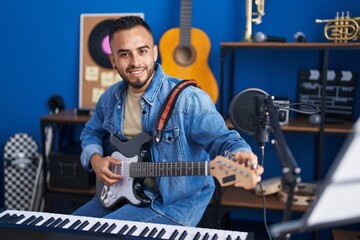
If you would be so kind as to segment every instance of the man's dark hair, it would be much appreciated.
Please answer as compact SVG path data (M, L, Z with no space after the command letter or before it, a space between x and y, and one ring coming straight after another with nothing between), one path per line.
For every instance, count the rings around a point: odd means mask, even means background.
M117 19L113 24L109 34L109 38L110 40L112 39L115 32L124 30L128 30L133 28L137 26L143 26L152 36L152 31L150 27L141 17L137 16L129 15L131 16L124 16Z

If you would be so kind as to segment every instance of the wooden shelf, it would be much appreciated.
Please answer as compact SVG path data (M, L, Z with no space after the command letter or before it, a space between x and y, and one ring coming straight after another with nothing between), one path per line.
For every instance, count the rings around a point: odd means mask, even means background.
M257 195L251 190L246 190L242 188L234 187L227 187L224 191L221 198L221 206L236 207L257 208L261 209L264 207L263 204L262 197ZM267 209L278 210L285 210L285 202L282 202L275 194L273 195L266 196L266 203ZM291 210L298 212L302 212L306 211L307 207L299 205L293 205Z
M330 49L335 50L337 49L342 50L359 49L360 47L360 43L358 42L339 43L327 42L314 42L310 43L310 42L306 43L288 42L283 43L281 42L224 42L220 43L221 48L222 47L229 48L258 48L285 49L289 48L294 49Z
M52 187L48 185L48 190L54 192L75 193L73 194L95 195L96 193L96 186L94 186L88 189L76 189L66 188Z
M219 104L219 112L224 116L228 129L235 129L229 118L226 118L230 100L234 97L235 75L236 65L242 64L236 61L237 51L249 50L260 51L271 51L275 50L280 51L314 51L319 52L319 69L322 73L321 81L322 87L326 88L326 80L325 76L329 66L329 58L330 52L342 50L347 51L360 50L360 42L338 43L329 42L305 43L285 42L287 43L271 42L242 42L224 42L220 43L221 51L220 65ZM309 123L307 116L302 118L297 117L289 120L289 124L280 126L284 132L312 133L317 135L317 145L316 147L317 157L314 163L316 171L315 180L321 179L323 166L322 167L325 134L347 134L351 132L354 122L332 123L326 122L325 112L322 112L322 122L318 125L314 125ZM259 209L263 209L262 197L257 196L253 191L249 191L241 188L229 187L217 192L218 197L220 204L219 208L226 207L226 210L236 207ZM276 195L266 196L266 204L267 209L276 210L285 210L286 203L281 201ZM293 205L292 208L293 211L303 212L307 210L307 206ZM326 94L322 94L322 104L325 104Z
M310 124L306 118L295 118L289 120L289 124L285 125L282 125L281 128L283 131L300 132L319 133L320 131L320 126L318 125ZM338 123L326 124L324 130L325 133L340 134L346 134L351 132L354 122L341 122L343 123ZM231 119L226 119L226 123L229 129L234 129L234 127L230 120Z
M290 120L288 125L284 125L280 127L285 131L291 131L310 132L320 132L320 126L318 125L310 124L306 118L296 118ZM325 125L324 132L327 133L335 133L346 134L351 132L352 130L352 126L354 122L342 122L340 123L326 123Z
M41 122L47 123L51 122L52 123L85 123L90 119L90 115L83 114L85 115L77 114L77 109L65 109L56 114L52 114L44 116L40 118Z

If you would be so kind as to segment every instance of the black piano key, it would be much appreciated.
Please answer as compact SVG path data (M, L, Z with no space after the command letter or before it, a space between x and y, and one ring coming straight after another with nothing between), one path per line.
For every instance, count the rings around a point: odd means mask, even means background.
M96 232L104 232L104 230L110 225L107 223L105 223L101 226L100 227Z
M90 231L94 231L102 224L100 222L96 222L89 230Z
M171 240L175 239L179 232L176 230L171 234L170 239Z
M202 240L206 240L210 238L208 237L210 237L208 233L206 233L203 238Z
M164 228L162 228L158 235L157 234L156 238L161 238L165 233L166 232Z
M66 219L60 223L55 227L60 228L61 228L66 225L66 224L70 222L70 220L68 219Z
M157 232L157 228L153 228L149 234L148 236L149 238L153 237L156 233Z
M226 238L226 240L232 240L232 238L229 234Z
M241 240L240 236L239 236L235 239L237 240Z
M40 216L33 221L28 224L30 225L35 225L40 222L45 218L41 216Z
M197 232L194 237L193 240L198 240L199 239L201 235L200 232Z
M22 214L20 215L15 218L14 218L10 221L8 222L11 223L16 223L26 217Z
M148 226L147 228L146 226L141 233L139 235L140 237L144 237L149 230Z
M0 218L0 223L4 222L5 223L10 219L11 215L8 213L4 215Z
M51 217L42 224L41 225L41 226L45 226L46 227L52 223L55 219L54 217Z
M25 220L22 224L27 225L31 222L36 218L33 214L32 216L31 216Z
M15 215L17 214L14 214L10 215L5 218L4 217L4 222L9 223L10 223L19 216Z
M215 235L212 237L212 240L217 240L218 239L218 235L217 234L213 234Z
M186 237L188 233L186 232L188 231L185 231L180 235L179 240L184 240Z
M130 235L130 236L136 231L137 227L135 226L133 226L126 234L126 235Z
M86 227L89 223L87 220L85 221L80 225L79 226L79 227L75 229L80 230L81 230Z
M116 228L116 224L114 223L111 225L110 226L105 232L105 233L109 233Z
M118 233L119 234L124 234L125 231L129 228L128 225L124 225L120 230Z
M62 219L60 218L58 218L50 224L49 227L56 227L61 221L62 223Z
M26 217L22 214L21 215L17 216L19 215L14 215L14 216L10 221L9 219L8 223L16 223Z
M74 229L82 222L80 220L76 220L69 228L70 229Z

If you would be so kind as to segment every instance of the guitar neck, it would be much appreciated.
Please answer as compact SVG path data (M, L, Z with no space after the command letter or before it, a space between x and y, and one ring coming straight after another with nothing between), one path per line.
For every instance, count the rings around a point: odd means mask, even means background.
M163 162L159 163L149 162L134 162L130 164L130 177L136 178L137 177L147 177L168 176L206 176L210 175L210 162Z
M190 28L191 30L192 18L191 19L192 11L192 0L182 0L181 3L181 7L180 26L180 45L183 46L190 46L191 33Z

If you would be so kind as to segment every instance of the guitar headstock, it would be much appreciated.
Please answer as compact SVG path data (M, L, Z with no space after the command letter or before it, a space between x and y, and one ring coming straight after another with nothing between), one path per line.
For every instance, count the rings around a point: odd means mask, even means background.
M252 189L256 186L257 182L257 175L254 170L244 164L240 164L231 160L221 156L218 156L210 162L210 174L216 178L221 186L226 187L224 186L229 186L234 184L237 182L241 182L243 186L242 187L246 189Z

